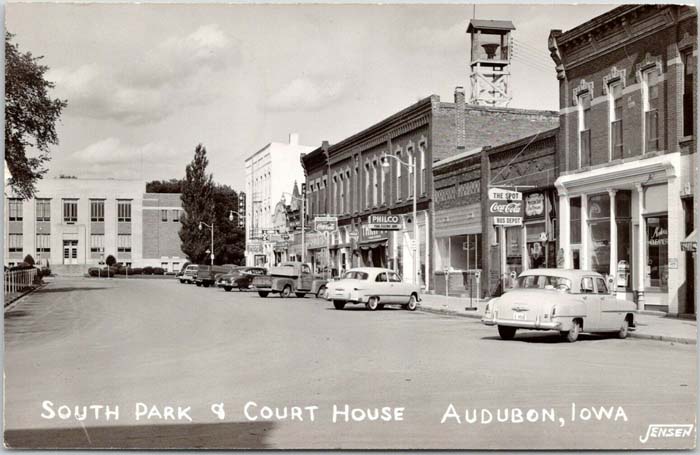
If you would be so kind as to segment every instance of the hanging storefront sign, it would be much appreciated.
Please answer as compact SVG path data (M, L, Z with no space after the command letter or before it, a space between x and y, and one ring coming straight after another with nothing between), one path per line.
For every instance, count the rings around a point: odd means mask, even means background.
M253 253L262 253L263 251L263 244L260 242L248 242L248 244L246 245L248 252Z
M522 225L523 209L522 193L498 188L492 188L488 190L489 198L489 214L493 219L494 225Z
M338 226L338 222L337 217L323 216L317 216L314 220L314 230L321 232L327 232L336 231Z
M536 217L544 215L545 205L545 199L543 193L532 193L527 195L525 199L525 212L526 216L531 217Z
M397 231L401 229L401 217L398 215L369 215L368 220L368 225L370 230L375 231Z
M379 231L371 229L369 224L366 223L361 225L359 240L360 243L389 240L389 231Z

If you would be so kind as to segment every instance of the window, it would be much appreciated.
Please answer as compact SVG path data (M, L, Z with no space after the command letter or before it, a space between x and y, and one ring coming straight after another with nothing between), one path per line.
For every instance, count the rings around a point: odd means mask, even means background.
M9 199L8 204L9 217L9 221L23 221L22 200L20 199Z
M131 200L118 200L117 202L118 222L131 222Z
M166 209L162 209L161 212L161 221L163 222L167 222L168 220L168 212Z
M590 269L602 274L606 274L610 273L611 245L610 218L610 198L608 193L604 193L588 196L588 220L590 263Z
M77 199L63 199L63 219L64 223L68 223L71 224L77 222L78 216L78 203Z
M623 130L622 125L622 82L618 80L618 81L611 83L608 90L609 95L610 117L610 159L613 160L623 158L623 138L622 134Z
M180 210L176 209L175 209L173 210L172 211L172 220L173 222L177 222L181 221L179 219Z
M645 153L656 151L658 150L658 83L658 71L655 66L653 69L645 71L642 75L642 98L644 114Z
M401 278L398 274L393 272L389 272L388 277L389 275L389 282L397 282L397 283L401 282Z
M359 167L355 167L354 171L353 190L352 195L353 201L353 211L355 212L359 211L360 204L359 201L360 190L359 179Z
M399 201L402 199L402 171L401 156L401 152L399 151L395 153L397 158L396 163L396 200Z
M645 287L657 288L664 292L668 290L668 218L666 214L661 216L646 217L647 262Z
M50 199L36 199L36 221L41 222L50 222Z
M420 167L421 171L420 176L420 191L421 195L426 195L426 187L427 179L425 155L425 143L419 144L420 156Z
M691 49L682 53L682 59L684 66L683 95L683 136L689 136L693 135L694 127L695 91L694 85L695 85L695 62Z
M339 208L339 213L341 214L345 214L346 210L346 200L345 202L346 194L345 188L346 186L346 180L343 173L341 173L340 176L340 185Z
M581 244L581 197L573 197L569 199L570 209L570 244Z
M50 247L50 234L42 234L36 234L36 249L37 253L50 253L51 248Z
M168 262L161 262L161 267L164 271L168 271Z
M594 291L593 277L584 277L581 282L581 293L593 293Z
M120 252L131 252L131 235L128 234L124 235L119 234L117 240L118 244L117 245L117 251Z
M366 163L365 166L365 208L369 208L370 204L371 197L370 188L371 190L370 184L371 186L370 177L370 167L369 163Z
M102 253L104 250L104 234L92 234L90 238L90 247L92 253Z
M579 166L590 166L591 162L591 149L590 144L591 140L590 121L591 99L591 93L584 93L579 96L578 107L579 105L579 158L578 156Z
M378 165L378 170L380 183L379 186L380 204L383 205L386 203L385 192L385 173L384 169L381 164L381 160L379 162L374 165Z
M377 162L375 159L372 163L372 204L375 208L378 204L379 181L377 171Z
M604 279L597 276L596 281L596 285L598 294L607 294L608 292L606 283Z
M8 242L9 252L13 252L20 253L23 251L23 234L9 234L8 238Z
M388 281L386 273L381 273L379 274L378 274L375 280L377 282L386 282Z
M407 149L407 157L409 165L408 168L408 186L407 190L408 198L413 197L414 183L415 174L416 170L415 163L415 153L412 147Z
M91 222L104 222L104 200L98 200L93 199L90 200L91 214Z

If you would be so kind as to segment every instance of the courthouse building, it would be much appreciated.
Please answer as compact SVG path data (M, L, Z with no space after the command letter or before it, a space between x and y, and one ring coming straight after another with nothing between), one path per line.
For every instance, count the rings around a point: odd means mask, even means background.
M555 30L550 33L549 46L560 83L560 177L555 181L559 199L560 241L564 266L593 270L613 276L619 296L636 300L640 309L661 309L672 314L694 313L694 264L690 254L682 251L681 245L692 232L695 188L693 174L696 164L696 99L697 19L695 7L674 5L623 5L566 32Z
M145 182L141 180L54 178L37 181L36 197L25 200L14 197L10 190L5 196L5 266L19 264L28 253L36 260L47 259L53 271L62 274L84 274L88 267L102 263L111 254L117 261L133 267L156 266L175 272L186 259L180 248L179 236L181 207L179 194L145 194Z

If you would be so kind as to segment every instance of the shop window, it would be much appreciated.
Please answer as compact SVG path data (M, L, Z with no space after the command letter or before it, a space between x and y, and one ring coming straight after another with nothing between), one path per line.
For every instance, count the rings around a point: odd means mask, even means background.
M622 105L623 101L622 92L622 85L621 81L616 81L618 82L611 83L608 91L610 99L609 101L610 105L610 159L613 160L623 158L623 134Z
M9 217L9 221L23 221L22 200L20 199L9 199L8 204Z
M603 194L593 195L588 197L588 220L590 265L590 269L602 274L609 274L610 270L610 202L608 192Z
M506 236L506 273L515 272L518 276L522 271L522 248L521 244L522 230L521 226L515 226L511 227L507 227L505 232Z
M694 128L695 92L695 61L691 49L682 53L682 58L684 66L683 97L683 136L692 136Z
M647 248L646 255L647 261L645 285L649 288L656 288L664 292L668 290L668 217L665 215L661 216L646 217L646 240Z
M529 223L525 225L526 233L528 268L544 268L549 266L547 258L548 254L547 248L548 246L545 221L534 223Z
M579 112L579 145L578 149L579 153L578 159L579 167L591 166L591 137L590 122L591 100L591 94L587 92L580 95L578 100Z
M573 197L569 199L570 209L570 244L581 244L581 197Z

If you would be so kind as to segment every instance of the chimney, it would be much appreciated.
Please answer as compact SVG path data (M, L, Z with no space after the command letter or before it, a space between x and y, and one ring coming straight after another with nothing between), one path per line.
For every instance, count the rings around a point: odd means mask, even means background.
M290 133L289 136L289 145L299 145L299 134L297 133Z
M466 140L465 121L465 92L463 86L456 86L454 94L455 116L456 142L457 153L459 153L465 149Z

